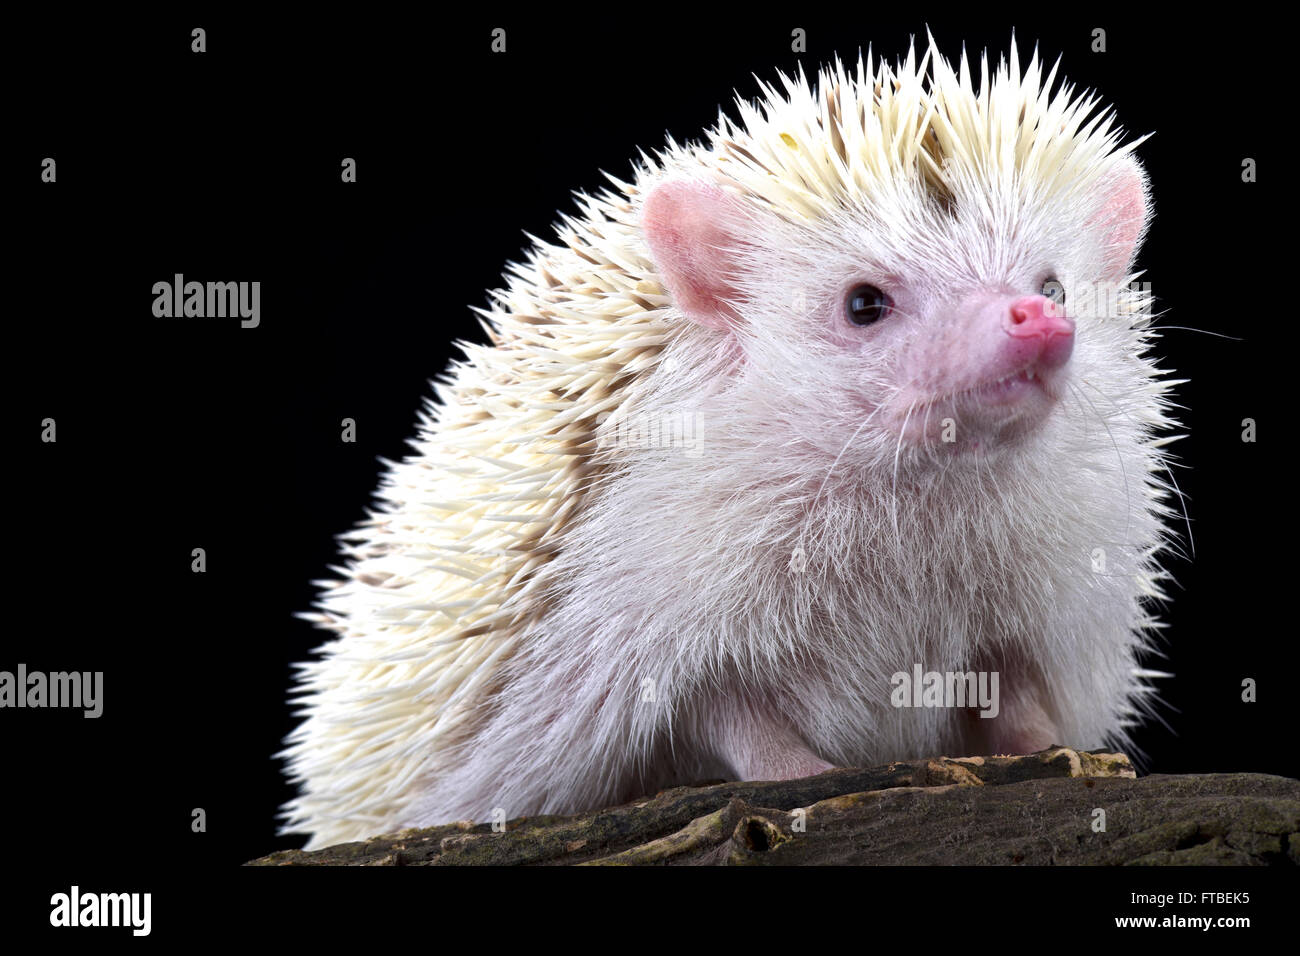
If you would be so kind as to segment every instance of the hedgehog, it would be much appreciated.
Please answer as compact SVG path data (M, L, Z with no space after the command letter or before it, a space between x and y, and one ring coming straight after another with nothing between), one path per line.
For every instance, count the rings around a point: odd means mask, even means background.
M421 413L410 457L387 466L374 509L341 542L344 560L307 617L332 636L296 674L297 726L280 755L299 794L284 807L282 832L308 834L308 849L438 822L584 812L701 779L776 780L935 754L1031 753L1053 745L1131 747L1131 729L1155 714L1145 655L1155 648L1175 490L1168 467L1173 383L1155 363L1151 300L1132 268L1152 215L1148 179L1112 110L1070 86L1034 54L1022 71L1015 40L992 72L983 54L977 84L964 50L955 68L930 39L891 64L871 54L759 83L760 98L738 101L699 142L666 145L560 217L554 242L537 239L478 313L487 344L465 342ZM912 673L995 678L996 704L899 700Z

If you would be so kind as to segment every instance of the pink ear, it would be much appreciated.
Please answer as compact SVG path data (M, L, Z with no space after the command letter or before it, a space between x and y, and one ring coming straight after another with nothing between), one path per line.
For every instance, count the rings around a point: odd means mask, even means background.
M1148 205L1143 172L1135 160L1125 157L1119 161L1115 170L1104 177L1098 187L1105 198L1102 207L1091 223L1101 231L1103 246L1103 265L1106 279L1120 281L1127 273L1148 219Z
M716 186L689 180L676 180L660 184L651 191L644 203L642 225L656 266L676 304L693 320L710 328L726 329L740 319L728 301L737 295L735 280L737 271L736 254L743 244L745 213L740 203Z

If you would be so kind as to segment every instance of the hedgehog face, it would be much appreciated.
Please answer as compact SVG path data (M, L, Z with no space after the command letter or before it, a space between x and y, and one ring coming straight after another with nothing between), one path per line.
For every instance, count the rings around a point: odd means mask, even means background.
M1036 53L1023 73L1014 40L1009 61L975 68L963 57L956 69L933 50L893 66L868 59L852 70L838 63L816 79L782 77L784 92L765 84L759 103L738 102L739 121L722 118L706 149L671 149L663 173L646 196L641 224L659 277L684 316L735 342L743 359L734 372L732 420L759 408L770 445L809 447L834 458L856 456L860 465L975 459L1026 447L1026 439L1051 433L1067 444L1081 441L1080 389L1122 396L1143 388L1141 301L1111 292L1124 280L1148 216L1144 177L1108 113L1094 113L1098 100L1055 85L1055 67L1045 77Z
M845 212L797 237L779 229L780 241L763 245L785 250L749 271L756 287L746 303L779 300L781 283L803 288L799 297L815 305L783 316L750 307L745 316L751 326L771 323L761 331L772 342L798 337L816 343L815 351L830 373L824 379L852 397L847 403L891 444L948 455L1010 447L1035 431L1055 408L1072 375L1077 326L1065 302L1063 275L1073 283L1088 273L1087 251L1076 239L1084 230L1064 228L1061 212L1029 210L1000 229L958 206L939 212L917 201L914 213L896 227L864 210ZM783 374L799 375L793 356ZM772 360L792 353L789 347L773 351ZM793 258L788 250L801 247L807 251Z
M922 460L1002 453L1040 431L1079 375L1106 382L1109 369L1124 366L1125 337L1098 334L1099 317L1070 305L1070 290L1096 289L1123 279L1145 216L1141 172L1128 160L1114 164L1089 200L1001 192L977 179L938 202L919 186L831 213L813 222L793 221L756 205L747 205L715 187L687 181L668 181L650 193L643 222L661 275L685 316L738 343L743 358L736 369L733 396L738 408L770 407L771 393L785 399L778 415L769 415L765 427L785 431L771 440L818 447L832 456L848 452L866 462L891 463L902 451Z

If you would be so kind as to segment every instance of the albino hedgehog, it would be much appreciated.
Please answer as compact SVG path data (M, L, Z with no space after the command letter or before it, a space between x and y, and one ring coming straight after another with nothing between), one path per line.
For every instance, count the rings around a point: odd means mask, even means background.
M1157 598L1170 488L1162 479L1169 385L1148 356L1151 317L1129 271L1150 215L1145 177L1107 112L1043 75L1036 53L1023 75L1016 51L975 85L965 56L954 71L931 42L920 62L828 67L812 86L802 74L720 120L702 144L669 147L562 220L556 245L539 241L483 314L490 345L466 344L423 415L414 455L389 469L375 514L345 538L347 562L310 618L337 634L300 673L301 723L283 754L301 794L286 807L284 831L308 833L313 848L415 825L586 810L703 778L779 779L909 757L1127 743L1126 727L1150 708L1137 660L1155 623L1144 605ZM895 673L996 671L998 716L985 720L969 707L895 707Z

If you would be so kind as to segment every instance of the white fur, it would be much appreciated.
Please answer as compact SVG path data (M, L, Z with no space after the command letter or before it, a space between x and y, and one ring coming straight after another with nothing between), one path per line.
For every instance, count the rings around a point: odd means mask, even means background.
M541 243L487 317L494 348L468 347L424 421L415 456L392 468L377 516L359 532L316 620L340 634L303 672L304 721L285 753L303 794L286 809L286 830L311 833L314 847L410 825L586 809L689 780L733 774L718 745L720 711L779 715L819 758L854 766L977 748L981 740L954 711L891 708L889 676L919 663L939 671L1009 663L1047 711L1066 746L1125 741L1125 725L1150 704L1134 669L1152 623L1143 601L1159 596L1156 553L1163 542L1165 382L1148 357L1147 301L1130 295L1118 317L1080 315L1068 386L1048 419L1014 446L966 457L900 440L895 406L926 337L941 334L952 302L987 285L1034 292L1048 268L1070 286L1100 278L1107 250L1091 221L1111 174L1136 167L1107 120L1087 126L1090 107L1040 80L1036 57L1024 75L1013 63L977 84L929 51L922 63L825 71L814 90L801 78L720 126L701 147L671 147L615 193L580 198L584 218L564 221L560 247ZM734 335L689 323L666 296L639 227L640 204L658 181L707 178L745 205L751 227L737 303L745 322ZM865 354L839 349L825 331L845 285L884 271L902 278L913 323ZM612 443L618 420L641 415L700 424L701 451ZM1106 549L1107 573L1092 570L1094 549ZM863 398L882 409L864 424Z

